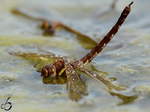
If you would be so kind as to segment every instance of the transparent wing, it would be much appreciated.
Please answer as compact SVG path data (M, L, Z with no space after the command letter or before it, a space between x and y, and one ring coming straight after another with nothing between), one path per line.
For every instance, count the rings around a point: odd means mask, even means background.
M70 99L74 101L79 101L83 96L87 95L87 88L85 83L75 71L72 66L68 64L67 66L66 64L66 69L67 83L67 89L69 96Z
M92 62L91 64L88 64L88 67L86 64L86 69L90 70L91 71L97 72L99 74L103 74L101 75L107 76L108 74L108 73L103 71L96 68L94 64L93 66Z
M79 70L87 75L92 78L100 82L101 82L106 86L108 86L106 87L110 90L114 89L115 90L124 90L127 89L123 86L115 84L113 84L112 80L111 80L103 75L102 73L102 75L95 73L92 72L84 68L78 68Z
M112 96L116 96L117 97L121 100L118 104L119 105L124 105L132 103L140 96L136 95L130 95L130 96L119 93L114 92L110 91L110 93Z
M63 58L61 57L55 56L53 53L45 54L32 53L18 52L10 52L12 53L8 53L12 55L21 57L30 62L37 70L37 71L41 71L41 68L45 65L52 63L59 58Z

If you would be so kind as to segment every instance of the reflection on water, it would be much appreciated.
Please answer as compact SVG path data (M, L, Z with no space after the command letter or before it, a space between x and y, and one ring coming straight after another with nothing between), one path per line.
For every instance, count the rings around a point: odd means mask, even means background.
M45 77L47 78L43 77L43 83L46 84L66 84L67 80L66 77L57 77L57 78Z
M17 112L49 112L50 110L54 112L64 112L68 111L75 112L86 112L90 111L99 112L101 109L101 112L150 112L149 102L150 103L149 93L150 89L149 83L150 77L150 54L149 50L150 46L150 34L149 32L150 28L149 24L150 14L148 13L150 0L134 0L134 4L133 9L129 17L119 32L102 54L97 57L93 62L93 63L97 70L102 70L106 76L106 72L110 78L113 77L117 78L117 82L128 87L127 89L128 93L124 94L111 92L111 93L106 92L102 85L100 85L93 81L86 80L87 88L90 94L86 96L78 103L72 102L68 99L67 94L66 87L64 87L66 80L55 80L43 79L44 85L42 82L40 74L35 69L31 63L31 61L26 61L21 58L10 55L8 52L12 51L33 52L40 52L36 48L46 49L46 51L49 51L74 58L79 58L88 52L88 50L84 49L84 45L81 45L82 42L67 32L62 30L56 33L56 35L51 38L45 38L41 35L41 31L38 27L39 23L34 22L27 19L16 17L10 11L14 8L18 8L36 17L41 17L49 20L51 19L58 20L87 35L97 42L99 41L108 30L115 22L124 6L130 2L130 0L125 1L119 0L117 6L116 10L109 13L105 16L96 18L95 14L99 14L110 6L112 0L94 0L90 1L84 0L48 0L44 1L38 0L1 0L0 9L0 53L1 51L0 60L0 104L10 93L12 97L11 100L15 105L12 111ZM41 65L35 65L40 68ZM54 84L58 82L62 84ZM38 60L34 60L35 63ZM55 85L53 85L48 83L52 83Z

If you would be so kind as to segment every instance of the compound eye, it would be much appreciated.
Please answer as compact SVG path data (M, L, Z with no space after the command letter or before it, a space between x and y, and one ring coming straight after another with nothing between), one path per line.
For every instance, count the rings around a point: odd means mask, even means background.
M41 76L46 77L48 77L48 70L45 68L43 68L41 72Z

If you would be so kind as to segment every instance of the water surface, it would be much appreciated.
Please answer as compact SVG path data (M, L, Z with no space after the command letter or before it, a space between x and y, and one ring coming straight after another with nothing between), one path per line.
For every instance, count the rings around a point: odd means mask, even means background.
M70 26L92 37L92 40L99 41L103 36L111 27L114 24L125 5L131 1L129 0L125 1L119 0L116 10L110 12L103 16L99 15L110 6L111 0L94 0L90 1L84 0L47 0L43 1L39 0L0 0L0 54L0 103L5 101L8 96L11 96L11 100L13 107L12 112L65 112L100 112L149 112L150 110L149 103L150 105L150 53L150 21L149 7L150 1L146 0L135 0L130 16L115 37L103 52L102 54L97 56L93 63L96 68L109 74L109 77L113 77L117 78L117 82L128 87L126 91L121 92L116 95L108 93L103 85L98 83L93 80L87 78L86 82L88 86L88 91L89 95L85 97L79 102L73 102L68 98L65 85L49 85L43 84L41 76L29 62L19 57L12 56L8 52L18 51L27 52L39 52L39 49L53 52L59 55L67 56L73 58L79 58L88 52L89 49L85 49L79 41L75 37L75 36L63 31L58 31L56 35L52 37L42 37L40 28L38 30L38 23L24 18L15 16L9 12L14 8L18 8L31 15L48 19L57 20L61 21ZM123 101L125 96L134 96L129 98L129 100Z

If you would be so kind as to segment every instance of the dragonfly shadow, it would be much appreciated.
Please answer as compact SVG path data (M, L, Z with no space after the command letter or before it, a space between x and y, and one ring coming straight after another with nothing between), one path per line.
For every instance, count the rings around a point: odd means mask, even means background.
M68 83L67 82L67 78L65 77L53 77L55 78L47 77L43 77L42 81L43 81L44 84L60 84L60 85Z
M74 86L70 88L70 87L68 87L68 85L71 85L66 83L69 83L69 82L67 82L67 77L64 76L60 76L60 77L54 77L53 79L52 77L43 77L43 80L42 80L44 84L51 84L51 85L59 84L59 85L67 84L66 89L68 93L68 95L71 100L73 100L73 101L78 101L81 100L83 97L88 95L88 92L87 92L87 85L86 85L86 82L84 80L82 80L82 78L80 78L80 76L78 77L80 80L78 80L77 83L70 86ZM71 82L71 81L70 81ZM77 88L77 89L76 89Z
M75 35L76 39L82 47L86 49L90 49L94 47L95 45L96 47L97 42L94 40L89 36L85 34L84 34L77 30L59 21L51 20L52 21L42 18L37 18L33 16L31 16L18 9L13 9L11 12L13 15L20 16L27 19L34 21L39 23L40 22L39 28L43 31L43 34L42 35L47 37L48 36L50 37L55 35L57 30L64 30L68 32L70 32L70 33Z

